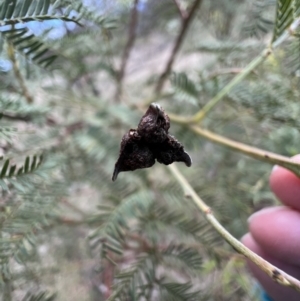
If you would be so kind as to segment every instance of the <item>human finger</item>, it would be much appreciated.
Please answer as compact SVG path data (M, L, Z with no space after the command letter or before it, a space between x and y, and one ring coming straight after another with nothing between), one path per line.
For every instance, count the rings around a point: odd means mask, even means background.
M300 211L300 178L290 171L282 167L276 165L273 169L269 179L270 186L272 190L276 195L284 204L293 208ZM292 158L296 162L300 162L300 153Z
M300 301L300 293L291 288L283 286L279 284L274 281L265 273L255 265L255 264L248 260L248 266L251 272L254 276L260 283L264 289L268 294L274 301ZM265 252L255 240L249 232L242 238L242 242L249 248L257 254L262 257L269 262L282 270L300 280L300 268L277 259L273 257L268 253Z
M300 212L297 211L285 206L278 207L272 207L261 210L252 215L248 220L250 233L255 240L266 253L271 254L275 258L284 262L295 265L300 266Z

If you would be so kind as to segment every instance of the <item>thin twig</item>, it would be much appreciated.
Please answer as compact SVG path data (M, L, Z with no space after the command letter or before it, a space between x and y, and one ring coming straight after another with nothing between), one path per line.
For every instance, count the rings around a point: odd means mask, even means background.
M25 98L28 104L33 102L33 99L28 90L25 84L25 82L21 73L19 69L18 63L15 54L15 50L12 43L10 42L8 42L8 55L13 65L13 67L14 73L18 81L22 91L22 94Z
M210 131L195 125L189 125L188 128L197 134L209 140L229 148L233 150L244 154L255 159L271 164L276 164L285 168L291 171L300 178L300 163L293 161L293 159L271 152L254 147L248 145L243 143L232 140L216 134ZM177 116L170 114L168 114L171 120L172 121L178 123L182 123L184 117Z
M238 74L220 91L210 100L206 104L201 110L192 116L188 116L186 117L174 115L170 114L170 118L172 116L173 120L175 120L179 123L185 124L201 122L202 120L222 98L229 93L232 89L234 87L244 79L250 73L262 62L272 53L272 50L268 48L262 52L262 53L253 60Z
M300 163L293 161L293 159L267 151L244 144L224 137L216 134L210 131L203 129L198 126L193 125L189 127L189 128L196 133L212 141L227 147L231 148L232 150L240 152L250 157L272 164L276 164L281 166L291 171L300 178Z
M191 130L197 134L209 140L229 148L233 150L244 154L255 159L271 164L275 164L283 167L293 172L296 176L300 177L300 163L293 161L293 159L271 152L254 147L250 146L246 144L229 139L193 124L188 124L186 117L181 116L172 114L168 114L171 121L180 124L187 124L187 128ZM144 111L140 107L139 110Z
M250 74L253 70L267 58L272 52L273 51L269 47L265 50L245 67L242 72L241 72L237 75L218 93L197 113L192 117L192 121L195 122L200 122L215 105L226 95L231 91L233 87L234 87Z
M162 73L159 78L156 86L155 89L156 94L160 94L166 79L170 72L174 61L180 47L186 34L190 24L197 10L197 9L202 2L202 0L195 0L189 12L187 17L185 17L182 21L181 29L178 35L173 48L171 54L167 63L165 69Z
M234 67L236 68L223 69L212 72L207 76L207 80L211 80L221 75L234 74L238 74L242 72L243 70L243 68L238 68ZM255 72L254 70L253 72Z
M173 164L168 166L172 173L183 189L186 197L192 199L197 207L204 213L206 218L211 225L236 251L244 256L250 260L255 264L263 271L268 275L276 282L282 285L290 287L300 292L300 281L293 277L289 275L275 266L271 264L253 252L232 236L218 221L214 216L210 207L208 207L204 201L200 198L184 176L179 171L175 164Z
M187 124L190 123L194 123L201 122L204 118L223 98L226 95L238 84L244 79L259 65L267 58L273 53L273 49L277 48L280 45L290 37L294 35L296 29L300 27L300 18L297 18L283 34L275 41L265 49L256 57L236 76L218 93L214 97L208 101L204 107L191 117L187 117L173 116L173 117L178 119L178 122Z
M179 123L184 124L197 123L202 121L207 115L223 98L226 95L250 73L259 65L271 54L273 53L273 49L277 48L280 45L289 37L293 35L295 31L300 25L300 18L298 18L289 27L273 44L269 46L264 50L256 57L236 76L218 93L210 100L207 103L202 109L192 116L182 117L184 116L170 115L170 116Z
M58 20L58 19L62 20L66 22L73 22L78 25L78 26L83 27L83 24L82 24L77 20L76 19L63 16L55 17L57 16L47 15L38 15L40 16L35 16L29 17L31 16L26 17L22 17L14 19L1 20L0 22L0 26L12 25L21 24L19 23L23 24L32 21L41 21Z
M73 227L74 226L78 226L86 224L88 224L88 221L81 219L82 220L78 220L71 218L62 216L58 216L60 217L55 218L55 224L53 224L46 228L51 228L55 226L56 223L62 224Z
M173 0L173 2L174 2L177 9L182 19L183 20L187 18L188 16L187 11L182 8L178 0Z
M117 82L118 82L116 94L116 99L118 99L121 97L123 88L123 80L125 72L126 67L130 53L135 41L136 37L136 29L138 22L138 11L137 7L138 7L139 0L135 0L132 9L131 13L131 17L129 26L128 37L126 45L124 49L123 55L122 57L121 66L117 76Z

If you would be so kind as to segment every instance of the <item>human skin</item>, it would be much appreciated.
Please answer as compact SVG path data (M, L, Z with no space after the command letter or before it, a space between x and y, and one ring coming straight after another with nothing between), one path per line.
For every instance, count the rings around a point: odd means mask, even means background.
M282 206L272 207L261 210L253 214L249 219L249 232L242 238L242 242L253 251L268 261L289 274L300 280L300 179L291 172L279 166L275 166L272 171L270 177L270 188L283 204ZM252 262L248 262L249 269L271 298L275 301L300 301L300 293L290 288L282 286L276 283L256 266ZM300 155L293 157L295 161L300 162Z

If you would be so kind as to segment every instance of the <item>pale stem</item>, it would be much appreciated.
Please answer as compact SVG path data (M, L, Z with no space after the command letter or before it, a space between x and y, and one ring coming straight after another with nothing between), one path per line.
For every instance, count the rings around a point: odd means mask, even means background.
M218 233L239 253L250 260L255 264L263 271L268 275L276 282L282 285L290 287L300 292L300 281L293 277L289 275L275 266L271 264L256 254L246 247L239 241L232 236L218 221L214 216L211 209L205 203L198 195L191 186L185 177L179 171L175 164L173 164L168 166L172 173L183 189L184 193L187 198L191 198L197 207L204 213L207 220Z
M300 27L300 18L296 18L293 22L289 27L283 34L264 50L245 67L242 72L237 75L220 91L210 100L206 104L202 109L192 116L188 117L184 117L173 115L173 119L178 119L178 122L185 124L192 123L197 123L202 121L205 117L223 98L227 94L250 73L259 65L271 54L272 54L273 50L283 43L286 39L295 34L296 29Z
M267 151L244 144L224 137L216 134L210 131L203 129L198 126L193 125L188 127L199 135L209 140L230 148L235 151L240 152L252 158L272 164L276 164L290 170L291 171L298 176L300 176L300 163L293 161L293 159Z

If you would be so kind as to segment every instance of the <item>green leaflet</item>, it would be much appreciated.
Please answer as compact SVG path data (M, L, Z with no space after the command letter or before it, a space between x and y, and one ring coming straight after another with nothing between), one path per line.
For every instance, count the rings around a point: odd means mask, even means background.
M283 34L283 33L290 25L296 18L300 17L300 4L299 0L277 0L276 16L272 42L273 42L279 37Z

